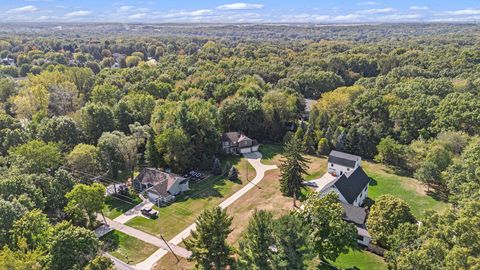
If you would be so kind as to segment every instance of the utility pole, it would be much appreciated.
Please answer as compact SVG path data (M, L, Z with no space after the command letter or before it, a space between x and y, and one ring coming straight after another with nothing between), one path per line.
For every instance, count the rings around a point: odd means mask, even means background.
M177 261L177 263L181 261L180 260L173 250L172 249L169 244L164 238L162 233L160 231L160 236L161 238L166 244L168 248L172 253L175 257ZM157 207L160 209L160 196L157 200ZM160 223L160 211L158 213L158 219ZM158 227L161 229L161 226Z

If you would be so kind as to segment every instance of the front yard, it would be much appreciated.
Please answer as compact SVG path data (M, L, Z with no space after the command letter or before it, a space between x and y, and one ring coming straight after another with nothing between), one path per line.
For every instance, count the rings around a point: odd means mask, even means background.
M146 243L136 238L123 233L119 231L112 231L100 238L105 244L105 250L117 258L128 264L136 264L144 260L154 253L158 248L148 243Z
M166 207L156 208L159 212L159 218L154 220L139 216L128 221L126 225L130 226L157 236L161 234L167 239L171 239L195 221L200 213L205 209L215 207L228 197L237 191L248 182L246 178L248 169L248 180L255 178L255 170L244 158L230 157L222 162L222 167L228 161L239 170L239 181L231 181L222 176L211 176L204 180L190 185L191 190L177 197L174 203Z
M140 197L136 196L132 196L132 197L131 201L126 198L120 197L121 198L116 198L112 196L107 196L105 200L105 202L104 206L102 210L104 215L110 219L114 219L132 208L136 205L140 203L141 203L141 201Z

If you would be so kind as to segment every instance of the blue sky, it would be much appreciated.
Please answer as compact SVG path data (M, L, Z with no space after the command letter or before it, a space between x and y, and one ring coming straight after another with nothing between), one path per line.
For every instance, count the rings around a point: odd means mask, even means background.
M188 22L192 23L207 22L217 23L268 22L350 23L363 22L463 22L480 21L480 0L474 0L341 0L317 1L297 0L293 1L281 0L236 1L218 0L117 0L111 1L93 0L0 0L0 22L127 22L157 23Z

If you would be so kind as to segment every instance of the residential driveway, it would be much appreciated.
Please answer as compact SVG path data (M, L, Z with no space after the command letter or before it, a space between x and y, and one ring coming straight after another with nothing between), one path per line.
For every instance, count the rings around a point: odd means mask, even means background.
M152 203L146 199L142 199L144 200L142 202L131 209L127 211L121 215L115 218L114 221L124 224L125 223L131 219L137 216L141 216L141 209L145 207L152 207L153 205L153 203Z
M254 153L244 154L244 155L247 160L254 168L256 172L256 176L251 181L238 191L229 197L220 204L219 207L226 208L236 201L243 195L256 186L264 177L266 171L275 169L278 167L275 165L266 165L261 163L261 158L262 156L260 152L252 152ZM170 242L176 245L180 244L183 240L190 236L192 230L196 230L196 224L194 223L187 228L169 241Z

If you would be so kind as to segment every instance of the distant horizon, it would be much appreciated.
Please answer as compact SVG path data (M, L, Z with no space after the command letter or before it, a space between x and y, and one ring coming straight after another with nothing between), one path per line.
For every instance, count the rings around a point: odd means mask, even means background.
M5 13L0 19L0 23L126 23L149 24L167 24L178 23L185 24L212 23L233 24L237 23L270 24L293 24L297 23L310 24L407 23L474 23L480 21L480 3L474 0L460 0L456 1L438 0L371 1L361 0L323 1L316 1L299 0L292 2L283 0L279 1L269 0L247 1L235 1L217 0L197 1L189 0L180 2L168 0L160 1L142 0L106 1L84 0L23 0L13 1L9 0L1 5Z

